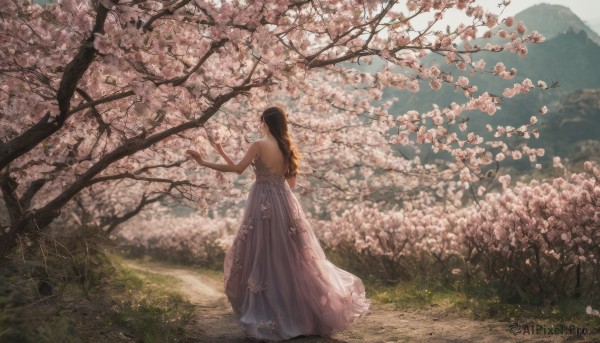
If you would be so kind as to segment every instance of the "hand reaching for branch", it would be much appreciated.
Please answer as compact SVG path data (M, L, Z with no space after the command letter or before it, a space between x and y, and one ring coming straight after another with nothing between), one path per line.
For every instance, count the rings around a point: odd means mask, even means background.
M221 138L219 135L218 131L213 134L213 132L206 127L204 127L207 134L207 137L210 143L225 160L229 165L233 165L235 164L231 158L227 155L221 145Z
M222 147L220 143L220 137L218 134L218 132L213 135L212 132L205 128L207 135L208 139L210 143L217 151L221 153L223 151Z
M209 135L208 137L209 141L211 144L217 151L222 152L223 150L223 149L220 143L214 139Z

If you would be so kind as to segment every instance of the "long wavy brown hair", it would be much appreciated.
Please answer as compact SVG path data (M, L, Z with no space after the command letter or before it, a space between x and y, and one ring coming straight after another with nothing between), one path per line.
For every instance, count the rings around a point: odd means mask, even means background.
M265 110L261 115L261 120L265 122L269 130L276 140L280 149L285 157L288 159L288 168L285 174L286 177L297 175L300 171L299 164L301 156L291 138L288 131L288 124L286 116L283 110L278 107L272 107Z

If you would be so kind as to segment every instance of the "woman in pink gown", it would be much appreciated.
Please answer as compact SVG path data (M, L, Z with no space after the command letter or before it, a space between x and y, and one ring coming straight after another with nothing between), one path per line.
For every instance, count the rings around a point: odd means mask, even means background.
M217 143L215 147L227 161L228 165L205 162L195 151L186 151L201 165L225 172L243 172L249 164L253 164L256 180L249 192L241 226L231 248L227 251L224 263L225 293L246 336L253 339L277 341L299 336L317 335L327 337L345 329L357 319L367 313L371 303L366 297L364 285L358 277L332 264L326 257L295 196L290 187L295 187L295 177L298 170L298 154L289 136L286 117L281 109L272 106L261 114L261 129L265 137L251 144L243 159L237 164L233 163Z

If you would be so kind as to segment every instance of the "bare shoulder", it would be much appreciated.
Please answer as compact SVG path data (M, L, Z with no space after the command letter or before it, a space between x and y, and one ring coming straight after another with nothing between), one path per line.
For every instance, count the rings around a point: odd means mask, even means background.
M251 143L250 148L250 149L254 151L255 156L260 156L261 148L263 140L264 139L258 139Z
M265 139L258 139L251 143L251 145L255 146L257 148L261 148L263 144L264 140Z

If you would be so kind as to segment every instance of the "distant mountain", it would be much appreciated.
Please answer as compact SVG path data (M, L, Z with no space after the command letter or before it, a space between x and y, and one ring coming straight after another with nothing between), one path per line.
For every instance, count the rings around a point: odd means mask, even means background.
M552 38L571 29L576 32L583 30L591 40L600 45L600 37L597 32L591 29L576 15L567 7L561 5L537 4L524 10L515 15L515 23L522 21L525 26L531 31L536 30L547 38Z
M517 68L518 74L513 80L504 80L482 73L472 77L466 73L446 64L440 56L432 54L422 59L423 65L437 65L443 70L456 76L465 75L471 80L471 84L477 84L480 90L500 95L504 89L511 86L516 82L522 82L524 78L529 78L535 83L539 80L559 82L559 89L543 92L536 104L547 103L581 88L600 88L600 64L596 62L600 54L600 45L595 41L600 41L600 37L588 27L572 12L564 6L541 4L527 9L517 14L515 18L523 21L530 31L537 30L546 36L546 42L529 45L529 54L524 58L520 58L516 54L508 52L493 53L483 52L472 55L473 60L485 59L488 71L498 62L502 62L509 68ZM461 103L467 100L461 92L455 92L451 87L444 87L439 91L432 91L426 82L421 82L421 92L415 94L390 88L385 90L384 98L399 97L401 101L392 111L401 114L411 109L422 111L430 110L432 105L446 106L454 101ZM349 67L371 72L382 70L384 62L374 57L372 65L345 65ZM510 107L512 113L516 109L523 112L519 103L523 96L518 96L512 99L506 99L505 110ZM536 24L539 18L547 18L548 22ZM537 108L525 107L527 111L537 112ZM517 108L511 108L511 104L518 104ZM397 72L404 71L398 68Z
M507 52L495 53L481 53L474 56L475 60L482 58L486 61L487 68L492 68L496 63L501 61L509 68L513 67L517 69L517 76L511 80L505 80L483 73L471 77L467 73L448 66L437 56L433 56L423 63L428 65L437 64L443 70L455 74L455 79L461 75L467 76L471 82L479 87L480 92L487 91L492 94L502 95L504 89L529 77L535 84L539 80L543 80L550 84L555 81L559 84L558 88L543 91L536 89L529 94L503 99L502 108L492 116L475 111L465 114L469 119L469 129L484 135L485 122L494 125L511 125L517 127L528 122L531 115L537 114L539 109L545 105L552 109L557 102L571 93L582 88L600 88L600 64L596 62L600 54L600 46L594 43L583 29L577 32L570 30L542 43L530 46L528 56L521 58L515 54ZM421 92L415 94L391 88L384 89L384 100L394 97L401 99L392 108L393 115L400 115L412 109L422 112L432 110L432 103L444 107L453 102L464 103L467 99L461 91L456 91L448 86L436 91L431 90L427 82L421 82Z
M529 54L524 58L519 58L516 54L508 52L492 53L484 52L473 55L473 60L484 59L488 70L501 60L508 68L517 68L517 76L511 80L503 80L486 73L480 73L473 77L446 64L443 59L436 55L426 56L421 62L426 65L438 65L442 70L452 73L456 79L461 75L467 76L471 82L479 87L480 92L487 91L492 94L502 95L504 89L527 78L531 79L534 84L539 80L544 80L550 85L554 80L560 84L558 88L542 91L537 89L526 95L519 95L510 99L503 99L502 108L493 117L477 111L463 114L469 118L469 131L473 131L487 138L492 136L485 129L485 124L518 126L528 123L531 116L537 114L540 107L547 105L550 111L546 116L538 116L540 133L540 140L530 139L528 145L534 147L549 143L572 147L578 137L577 133L565 135L555 128L556 112L561 116L576 115L576 108L571 106L569 111L562 110L563 100L569 102L570 96L580 89L600 89L600 65L597 61L600 54L600 37L567 8L563 6L541 4L531 7L515 16L517 23L520 19L530 31L536 30L546 36L545 42L529 46ZM413 109L421 112L431 110L434 103L443 108L453 102L464 103L467 99L462 92L446 86L438 91L431 90L427 82L421 82L421 92L416 93L390 88L384 90L383 102L395 96L400 100L392 107L391 112L394 116L401 115ZM433 158L451 158L443 152L435 155L425 146L421 155L422 160L426 156ZM502 163L522 169L530 168L530 161L518 161L513 163L507 159ZM375 71L382 67L382 62L374 59L372 66L358 66L363 70ZM523 140L519 136L507 140L512 147ZM565 149L553 145L552 151L559 153L567 153ZM550 155L546 155L542 160L546 160Z
M576 157L581 151L582 143L589 145L589 140L596 140L600 139L600 89L580 89L570 94L557 104L552 112L548 113L548 119L541 125L540 146L545 146L549 148L551 153L563 156ZM599 149L596 154L600 153Z
M504 89L527 78L533 81L544 80L550 85L554 80L560 84L558 88L542 91L537 89L526 95L519 95L510 99L503 99L502 107L493 117L478 111L465 112L462 117L470 119L468 129L488 139L495 139L484 127L489 122L494 128L499 125L518 127L529 122L531 115L538 115L539 139L530 138L527 142L528 147L546 147L546 155L538 159L538 163L548 163L555 154L570 159L582 159L600 147L599 135L593 127L585 127L599 115L583 116L578 112L580 108L573 105L580 95L579 89L600 89L600 65L597 61L600 54L600 37L567 8L563 6L540 4L522 11L515 16L516 22L523 21L530 32L535 30L547 37L545 42L529 46L529 54L524 58L519 58L516 54L508 52L494 53L484 52L473 55L473 60L484 59L488 70L501 60L508 68L517 68L517 76L511 80L503 80L485 73L480 73L473 77L446 64L440 56L431 54L422 59L423 65L438 65L443 71L452 73L456 79L461 75L467 76L471 82L479 87L480 92L487 91L492 94L501 95ZM434 103L443 108L453 102L464 103L468 100L462 92L446 86L438 91L431 90L427 82L420 82L421 91L416 93L390 88L384 89L382 102L394 97L400 99L389 111L395 117L413 109L422 112L431 110ZM434 153L424 144L419 155L422 161L429 161L433 159L454 160L447 152ZM515 161L509 158L501 162L504 167L513 167L522 172L530 171L531 164L527 158ZM384 62L374 57L372 65L345 64L346 67L372 72L383 70ZM525 141L522 137L503 138L511 148ZM545 105L550 109L544 117L537 114L540 108ZM409 159L415 156L411 148L401 150ZM591 91L586 90L584 98L591 98ZM395 72L414 72L397 68ZM585 134L578 133L585 128ZM454 126L450 131L458 131ZM466 133L458 133L461 137Z

